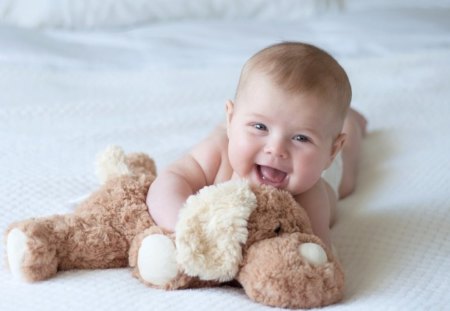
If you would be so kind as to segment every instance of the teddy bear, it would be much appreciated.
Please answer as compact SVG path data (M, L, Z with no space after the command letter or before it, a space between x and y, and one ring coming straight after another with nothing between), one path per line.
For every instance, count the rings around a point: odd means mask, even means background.
M307 214L288 192L267 186L253 186L244 181L231 181L203 188L197 194L190 196L181 210L175 232L169 232L155 225L148 211L146 200L147 191L156 175L155 162L145 153L125 153L120 147L112 146L97 158L97 173L103 185L79 205L73 213L31 219L11 224L5 232L7 263L13 275L31 282L50 278L60 270L130 267L134 276L148 286L168 290L212 286L217 286L232 280L237 281L250 299L269 306L291 308L312 308L336 303L342 299L344 288L344 273L337 257L313 234Z

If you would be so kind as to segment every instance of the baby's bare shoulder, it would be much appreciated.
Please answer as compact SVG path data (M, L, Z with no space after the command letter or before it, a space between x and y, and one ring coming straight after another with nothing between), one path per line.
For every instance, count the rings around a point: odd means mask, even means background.
M190 155L201 166L209 183L216 183L218 176L224 175L224 170L228 171L228 154L227 150L228 146L228 139L226 134L226 130L223 126L218 126L203 140L191 150Z
M201 143L214 150L222 152L227 150L228 146L228 139L225 126L221 125L219 125L213 130L205 140Z

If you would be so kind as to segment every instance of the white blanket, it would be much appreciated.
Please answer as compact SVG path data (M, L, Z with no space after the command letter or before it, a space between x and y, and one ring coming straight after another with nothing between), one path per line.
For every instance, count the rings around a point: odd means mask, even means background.
M369 118L369 131L364 143L356 193L339 203L338 220L333 230L333 238L346 272L345 300L329 309L346 310L442 310L450 307L450 143L450 9L378 10L325 15L301 21L227 21L223 20L183 21L146 25L130 29L73 32L58 30L25 30L7 26L0 26L0 232L12 221L38 216L71 212L72 203L97 187L93 165L95 155L111 143L121 145L128 151L143 151L153 155L160 169L178 157L224 119L224 101L233 96L241 65L252 53L269 44L283 40L301 40L316 44L330 51L348 71L354 90L353 106ZM50 280L28 285L14 280L4 266L0 271L0 310L273 310L250 301L241 289L228 287L167 292L148 288L131 276L129 269L121 269L62 272Z

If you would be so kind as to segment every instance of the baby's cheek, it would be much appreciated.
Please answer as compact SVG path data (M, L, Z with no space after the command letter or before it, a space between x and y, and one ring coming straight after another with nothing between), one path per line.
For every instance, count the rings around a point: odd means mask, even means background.
M230 163L234 171L238 173L242 177L250 172L253 166L254 160L254 150L250 144L240 142L230 145L229 153L229 157Z
M309 163L297 168L296 172L297 174L296 178L297 184L295 185L296 189L296 192L301 193L306 191L309 189L321 178L322 170L320 166L315 163L318 161L309 160L302 163Z
M307 176L305 176L307 181L311 187L315 184L317 183L317 182L321 177L323 171L321 166L317 165L311 165L307 173Z

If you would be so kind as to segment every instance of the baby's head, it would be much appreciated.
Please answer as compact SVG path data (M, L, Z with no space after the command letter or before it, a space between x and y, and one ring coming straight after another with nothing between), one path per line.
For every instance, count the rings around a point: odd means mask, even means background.
M237 89L235 101L239 102L240 95L245 92L246 88L256 76L265 75L276 87L293 96L303 94L308 94L319 99L319 104L326 106L327 110L333 112L334 117L340 121L338 127L340 132L344 118L350 105L351 97L351 86L349 80L345 71L333 57L326 52L312 45L298 42L286 42L270 46L258 52L247 61L242 70L241 75Z
M228 151L230 162L235 172L241 177L257 183L265 183L297 193L305 191L319 179L323 170L329 166L336 154L342 147L345 135L341 134L343 124L351 99L351 87L346 73L333 57L319 48L303 43L288 42L270 46L257 53L247 61L242 71L236 94L235 102L227 102L227 114L229 145Z

